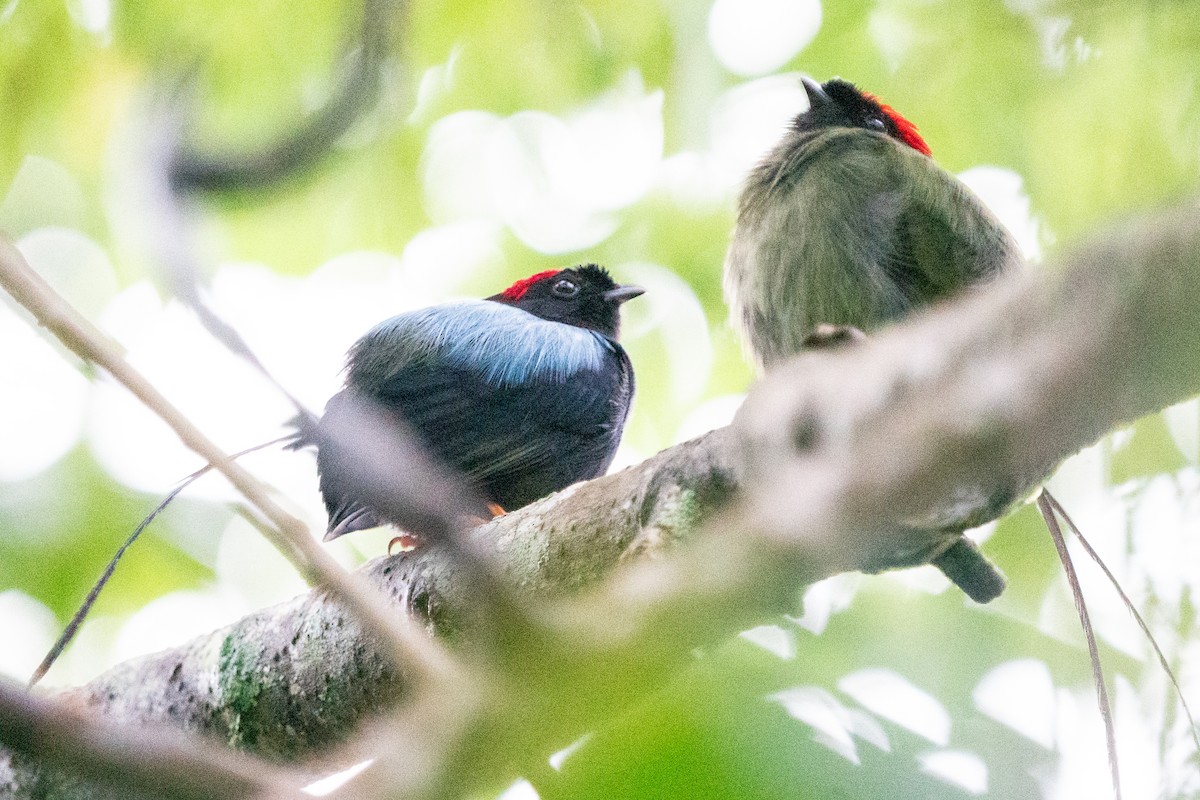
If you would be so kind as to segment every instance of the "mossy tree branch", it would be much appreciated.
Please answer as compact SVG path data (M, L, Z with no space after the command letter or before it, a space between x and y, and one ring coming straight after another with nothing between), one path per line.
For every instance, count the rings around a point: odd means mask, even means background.
M794 607L800 586L844 570L885 568L933 559L954 546L962 526L995 517L1034 488L1055 464L1111 429L1200 392L1200 213L1192 204L1109 234L1032 280L1002 285L926 315L850 351L805 355L762 381L732 426L667 451L637 467L568 490L471 532L522 591L539 629L478 648L469 615L459 613L472 588L432 549L373 561L358 573L448 641L485 681L468 704L424 703L420 692L396 712L383 703L404 685L378 644L338 602L318 591L256 615L187 646L126 664L58 698L72 706L135 723L164 723L216 737L242 749L282 761L325 754L338 741L337 761L386 751L391 735L411 741L417 724L425 747L420 759L384 759L355 789L356 796L454 797L526 767L666 680L693 649ZM41 763L17 760L15 767L34 785ZM368 718L381 715L372 738L352 736ZM458 708L442 720L430 709Z

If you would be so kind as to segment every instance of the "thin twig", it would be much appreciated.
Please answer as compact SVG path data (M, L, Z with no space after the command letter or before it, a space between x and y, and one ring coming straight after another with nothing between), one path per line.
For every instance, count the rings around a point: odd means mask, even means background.
M1148 625L1115 576L1093 548L1069 515L1056 498L1047 491L1043 490L1053 508L1064 520L1075 535L1086 552L1099 567L1118 593L1127 609L1135 619L1154 650L1161 666L1171 682L1187 718L1194 743L1200 753L1200 738L1192 713L1174 672Z
M321 583L337 594L377 635L387 642L395 663L411 670L417 682L461 678L461 670L443 648L405 616L385 613L388 604L345 571L315 540L304 523L278 505L265 485L236 463L205 435L124 358L118 345L94 326L32 270L18 250L0 236L0 284L45 327L76 355L103 368L170 426L182 442L224 475L273 525L270 540L310 583Z
M345 45L344 71L333 94L300 125L287 128L277 140L251 152L227 152L217 158L202 155L189 146L186 133L195 129L195 69L163 89L151 112L145 145L145 183L140 192L153 216L152 230L157 260L166 271L173 293L192 309L211 335L262 373L295 407L306 422L316 419L263 364L238 331L209 306L202 293L201 271L187 218L185 198L191 194L271 188L311 168L332 151L338 139L369 110L378 93L382 69L391 50L389 14L404 3L400 0L362 0L361 19Z
M28 683L28 688L32 688L42 679L74 637L103 589L114 573L119 561L155 518L186 488L213 468L211 464L207 464L180 481L176 486L139 524L115 553L63 631L33 673ZM250 447L231 455L232 459L293 439L292 434Z
M350 440L362 432L345 425L337 437L273 375L237 329L212 308L205 295L203 264L196 253L193 195L272 185L314 164L332 148L338 136L369 108L369 100L376 94L380 71L389 52L389 11L402 0L363 0L361 23L348 45L349 72L327 104L296 134L289 133L259 152L229 153L211 161L189 150L186 133L194 128L191 78L184 78L174 87L168 88L150 110L138 173L142 178L135 194L143 204L154 261L160 266L174 295L193 311L204 328L228 350L247 362L286 398L298 413L292 422L302 433L298 443L343 450L361 478L363 494L375 496L372 507L391 522L449 550L479 572L480 609L512 608L512 602L475 554L464 551L460 542L461 518L474 506L467 482L430 456L425 445L404 426L394 425L394 414L375 415L366 448ZM387 455L386 462L364 463L371 454Z
M1047 525L1067 578L1088 647L1099 708L1104 722L1108 755L1115 800L1121 800L1121 791L1114 721L1095 636L1081 588L1052 503L1044 489L1038 496L1037 504Z

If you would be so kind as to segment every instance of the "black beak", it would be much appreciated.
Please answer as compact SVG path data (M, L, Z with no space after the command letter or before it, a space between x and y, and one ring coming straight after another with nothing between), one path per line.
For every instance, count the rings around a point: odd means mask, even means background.
M645 293L645 288L634 285L623 285L604 292L602 296L604 300L615 305L619 305L629 300L637 297Z
M814 111L832 102L829 96L818 82L807 76L802 76L801 81L810 103L810 111Z

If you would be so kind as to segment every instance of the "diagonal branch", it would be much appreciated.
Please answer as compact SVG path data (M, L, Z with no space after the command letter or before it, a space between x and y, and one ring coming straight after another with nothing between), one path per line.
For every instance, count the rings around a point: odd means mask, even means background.
M302 782L300 777L245 755L207 745L201 745L172 730L146 730L102 724L0 680L0 729L11 753L0 753L0 794L9 797L32 791L27 781L13 781L25 765L35 762L45 767L35 791L40 796L57 796L85 791L81 777L107 788L102 797L121 798L146 797L167 800L205 800L209 798L250 798L266 792L293 792Z
M384 614L377 598L336 563L312 536L305 525L276 502L267 487L234 462L124 359L119 347L65 301L31 269L17 249L0 236L0 285L78 356L105 369L173 429L182 442L224 475L271 523L271 540L307 581L328 587L347 603L387 645L395 662L411 670L412 677L423 681L448 680L462 677L445 652L404 616Z
M853 350L805 355L769 376L755 389L733 426L663 452L638 467L574 487L473 531L474 542L491 548L512 582L542 600L543 636L510 638L480 660L464 605L472 590L453 564L428 551L372 561L359 573L479 663L478 704L444 725L435 715L392 717L384 729L424 746L416 765L388 757L363 797L380 796L403 784L405 797L444 797L476 791L572 739L668 679L693 649L793 608L799 586L845 570L882 569L929 560L953 545L963 527L998 515L1028 494L1057 463L1113 428L1200 392L1200 208L1190 205L1111 232L1033 281L1007 284L937 310ZM312 755L345 738L406 682L336 601L315 592L176 650L124 664L63 698L116 719L162 720L224 738L241 747L285 759ZM353 741L357 753L390 744L383 737ZM179 704L191 692L203 699L196 710ZM433 697L418 689L410 709Z

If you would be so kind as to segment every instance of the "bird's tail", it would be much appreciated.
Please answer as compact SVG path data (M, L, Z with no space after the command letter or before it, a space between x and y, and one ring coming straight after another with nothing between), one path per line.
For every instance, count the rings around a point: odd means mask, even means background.
M286 450L297 450L307 446L315 446L318 441L318 431L319 417L306 409L302 408L298 414L287 421L286 425L294 430L291 434L268 444L283 443Z
M206 465L182 479L140 523L115 553L62 633L32 674L28 684L29 689L39 682L74 637L102 590L113 574L118 563L126 551L157 516L188 486L213 469L212 463ZM315 417L304 411L288 423L297 429L285 436L241 450L229 458L234 459L281 443L289 449L295 449L309 443L303 440L308 426L315 425Z

